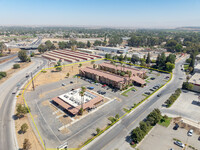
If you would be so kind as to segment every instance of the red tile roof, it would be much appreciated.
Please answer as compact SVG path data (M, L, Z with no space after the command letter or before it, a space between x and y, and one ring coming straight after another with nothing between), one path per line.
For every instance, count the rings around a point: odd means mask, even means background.
M56 98L51 99L61 106L67 110L74 115L76 115L79 111L81 107L81 105L80 105L76 107L73 106L64 101L58 97L54 97ZM102 101L103 99L104 98L100 96L95 93L94 93L90 91L88 91L94 95L98 96L96 97L88 102L87 102L83 104L83 108L84 110L90 108L94 107L94 105Z
M124 82L125 79L128 79L128 77L124 77L117 75L109 73L99 70L88 67L84 68L79 70L83 72L89 72L89 73L97 75L108 79L112 81L119 82Z
M112 68L116 70L117 68L117 70L121 70L121 69L125 71L130 71L133 73L131 74L137 75L138 74L142 74L146 72L135 68L127 67L121 67L121 65L118 65L116 66L110 63L106 63L106 62L98 65L103 66L110 68Z

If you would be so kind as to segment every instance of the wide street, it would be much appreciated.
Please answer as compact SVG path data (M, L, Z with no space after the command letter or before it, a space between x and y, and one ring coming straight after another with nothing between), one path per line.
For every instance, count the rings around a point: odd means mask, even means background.
M152 97L130 114L126 116L118 123L110 129L82 149L87 150L100 150L102 149L107 150L111 150L116 148L121 149L127 148L128 142L125 140L128 140L128 136L132 129L133 129L138 126L139 122L143 120L154 108L161 108L164 102L176 89L181 87L183 80L178 79L180 78L184 78L184 76L185 76L183 71L181 71L181 67L180 65L184 63L185 59L177 63L176 62L176 67L174 71L174 75L172 80L162 89L157 93L161 93L161 97L157 97L155 93Z
M10 78L0 85L0 98L1 96L0 105L0 149L3 150L13 150L18 149L17 144L15 133L15 129L14 122L13 113L14 113L16 98L15 100L16 95L14 94L12 94L13 89L18 85L22 86L27 80L27 78L25 78L27 71L28 73L32 72L33 74L42 69L42 68L46 63L46 61L36 58L32 59L33 63L29 66L16 73Z

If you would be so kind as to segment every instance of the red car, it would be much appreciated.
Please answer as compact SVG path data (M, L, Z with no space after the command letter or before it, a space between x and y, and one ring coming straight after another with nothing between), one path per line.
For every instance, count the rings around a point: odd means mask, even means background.
M106 84L105 84L101 87L106 87Z

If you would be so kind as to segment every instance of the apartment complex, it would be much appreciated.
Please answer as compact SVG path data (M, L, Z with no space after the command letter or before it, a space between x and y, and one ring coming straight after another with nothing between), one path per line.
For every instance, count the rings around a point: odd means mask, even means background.
M134 83L141 86L146 84L146 83L142 78L144 75L146 73L136 69L130 68L125 68L128 70L132 72L132 73L131 76L125 75L126 76L121 76L116 74L117 68L116 69L114 65L108 63L104 63L99 65L98 69L96 69L88 67L84 68L79 70L80 75L93 80L101 83L106 84L115 88L121 89L120 90L124 88L132 83ZM130 70L132 69L132 71Z

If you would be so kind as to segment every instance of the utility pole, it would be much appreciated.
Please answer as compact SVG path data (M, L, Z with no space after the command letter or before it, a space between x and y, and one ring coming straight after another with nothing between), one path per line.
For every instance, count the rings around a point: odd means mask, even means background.
M35 88L33 79L32 72L31 73L32 86L33 90L35 90Z

